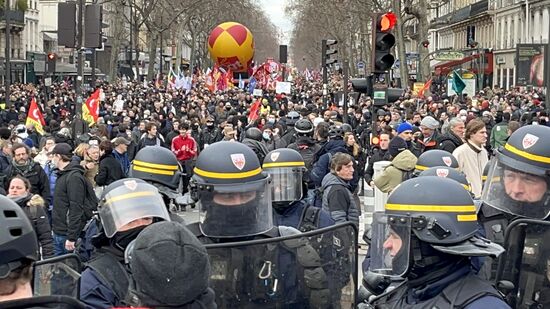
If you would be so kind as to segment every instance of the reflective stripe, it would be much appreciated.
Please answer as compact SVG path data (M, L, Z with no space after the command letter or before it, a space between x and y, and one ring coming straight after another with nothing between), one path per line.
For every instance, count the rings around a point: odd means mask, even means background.
M197 175L210 178L221 179L236 179L245 178L257 175L261 173L262 169L261 168L257 168L257 169L245 172L227 173L211 172L202 170L196 167L195 166L194 171Z
M477 214L471 214L469 215L457 215L457 221L461 222L470 221L477 221Z
M520 156L530 160L539 162L544 163L549 163L550 165L550 157L548 157L532 154L525 151L520 150L511 145L507 143L504 147L504 148L513 153Z
M305 166L305 163L303 162L274 162L270 163L265 163L263 164L263 168L282 167L290 167L301 166Z
M106 204L109 204L118 201L123 200L140 197L150 196L154 196L158 193L154 192L148 191L142 191L140 192L136 192L124 194L112 197L106 200Z
M468 185L462 185L467 191L471 191L471 187Z
M428 167L423 166L419 165L415 165L415 169L423 171L428 169Z
M133 160L133 164L145 167L153 168L158 169L171 170L175 171L178 170L178 165L173 165L157 164L151 163L135 160Z
M488 176L482 176L482 181L486 181Z
M134 165L133 168L133 170L145 172L154 174L167 175L171 176L175 174L175 171L162 170L160 169L148 168Z
M407 204L409 205L401 204L386 204L385 209L388 210L412 211L419 212L475 212L477 208L473 205L413 205Z

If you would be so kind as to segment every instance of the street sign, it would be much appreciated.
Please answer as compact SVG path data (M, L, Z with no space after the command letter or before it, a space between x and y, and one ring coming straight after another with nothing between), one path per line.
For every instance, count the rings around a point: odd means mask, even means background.
M364 69L365 67L365 63L362 61L358 61L357 64L357 68L360 69Z
M50 87L52 85L52 81L51 77L48 77L44 79L44 84L46 87Z
M460 60L464 58L465 56L463 52L453 51L440 51L442 52L437 52L434 57L434 60L443 61L451 61Z
M387 85L381 84L377 84L373 85L374 90L373 91L373 101L375 106L382 106L387 104L388 103L387 94Z

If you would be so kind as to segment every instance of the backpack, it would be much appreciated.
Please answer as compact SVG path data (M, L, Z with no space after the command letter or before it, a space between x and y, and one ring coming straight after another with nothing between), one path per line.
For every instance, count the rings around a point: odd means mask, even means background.
M100 222L99 218L96 214L88 221L80 234L80 236L76 242L75 247L75 252L82 262L86 262L90 260L95 247L92 243L92 238L98 234L100 229Z

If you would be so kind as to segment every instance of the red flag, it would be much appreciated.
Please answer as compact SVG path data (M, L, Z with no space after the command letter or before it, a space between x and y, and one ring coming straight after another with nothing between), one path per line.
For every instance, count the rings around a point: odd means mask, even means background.
M430 88L432 83L433 79L430 79L429 81L425 83L423 87L418 91L418 95L419 97L423 97L424 96L424 92Z
M98 89L92 93L83 106L82 113L83 111L83 120L87 121L89 124L91 126L96 123L99 115L100 90L101 89Z
M37 132L43 135L44 133L43 127L46 124L44 118L34 97L31 100L26 121L26 124L32 124Z
M259 116L260 100L258 100L251 105L248 117L248 122L251 123L251 122L256 120Z

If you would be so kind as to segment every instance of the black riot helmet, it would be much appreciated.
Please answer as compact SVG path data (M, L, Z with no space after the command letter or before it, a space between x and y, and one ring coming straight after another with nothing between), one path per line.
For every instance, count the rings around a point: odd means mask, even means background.
M328 137L331 139L334 139L343 138L344 132L340 126L333 125L329 127Z
M550 213L550 127L538 125L529 125L520 128L511 135L505 145L496 150L496 155L490 164L482 195L482 199L485 204L504 212L524 217L539 219L546 219Z
M305 136L312 136L313 134L314 127L311 121L307 119L299 119L295 124L295 131L296 131L298 135Z
M160 192L167 195L174 199L181 190L180 186L182 176L181 167L176 157L173 152L166 148L158 146L149 146L141 149L137 154L130 167L129 177L138 178L146 181L158 187Z
M456 158L450 153L442 150L435 149L424 152L420 155L415 166L414 176L418 176L421 172L428 169L432 167L443 166L454 168L458 168L458 162Z
M497 256L504 251L502 247L476 235L478 229L476 207L471 196L460 184L453 180L434 176L412 178L400 184L388 198L384 212L377 215L373 225L372 238L371 271L384 271L386 275L402 276L410 270L415 270L449 258L463 256ZM391 258L391 266L388 265L388 258Z
M259 129L255 127L249 127L245 132L245 138L246 138L258 141L262 141L262 131Z
M263 168L266 173L270 175L272 183L272 201L274 205L278 204L287 206L292 202L301 200L303 193L302 179L305 171L305 163L300 153L292 149L286 148L282 148L269 152L266 156L263 163Z
M294 126L299 119L300 119L300 115L298 112L294 111L291 111L287 114L286 119L287 119L286 124L290 126Z
M236 142L229 142L223 141L212 144L201 152L197 159L190 185L194 200L198 200L200 221L199 225L204 235L216 238L237 238L261 234L273 228L271 200L271 192L269 186L270 177L263 172L257 156L250 148L243 144Z
M465 175L454 168L443 166L436 167L432 167L426 170L421 172L418 177L429 176L434 176L451 179L456 181L462 185L468 192L471 192L471 187Z
M36 234L29 219L21 207L5 196L0 196L0 279L6 278L11 272L23 266L28 264L28 261L37 261L39 258L39 247Z
M125 178L116 181L107 186L103 191L98 207L99 215L105 235L109 238L113 237L116 233L121 231L121 227L135 220L145 218L154 218L166 221L170 221L169 214L159 191L155 186L141 179L133 178Z

